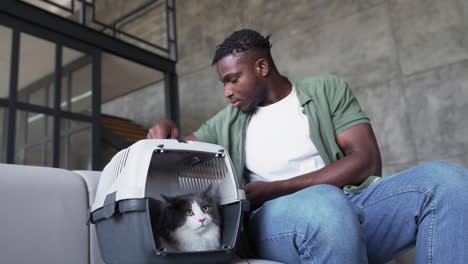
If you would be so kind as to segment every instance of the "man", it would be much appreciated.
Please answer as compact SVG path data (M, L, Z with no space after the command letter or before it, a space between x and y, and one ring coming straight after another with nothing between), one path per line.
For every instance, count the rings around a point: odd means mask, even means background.
M381 180L381 158L372 127L346 83L334 76L322 76L300 80L291 80L279 74L271 55L269 39L252 30L241 30L233 33L217 47L213 62L224 88L224 95L232 103L210 119L197 131L184 139L195 140L222 145L228 150L247 196L254 209L249 218L248 233L259 257L287 263L385 263L416 245L416 263L465 263L468 258L468 171L464 167L445 162L431 162ZM161 120L149 130L148 138L177 138L179 133L176 124L169 120Z

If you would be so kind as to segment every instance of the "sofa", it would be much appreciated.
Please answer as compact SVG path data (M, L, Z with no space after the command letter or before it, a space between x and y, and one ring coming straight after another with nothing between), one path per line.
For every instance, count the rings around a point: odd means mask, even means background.
M98 171L72 171L63 169L20 165L0 164L0 264L25 264L29 263L46 264L103 264L96 238L94 224L88 224L88 211L93 201L100 175ZM273 264L278 262L251 259L247 260L235 259L232 263Z
M0 164L0 264L27 264L31 263L44 264L104 264L100 254L97 242L94 225L88 223L88 210L93 202L99 178L101 172L91 171L71 171L63 169L20 165ZM248 263L259 264L274 264L279 262L249 259ZM236 259L232 263L239 264L248 262L246 260Z

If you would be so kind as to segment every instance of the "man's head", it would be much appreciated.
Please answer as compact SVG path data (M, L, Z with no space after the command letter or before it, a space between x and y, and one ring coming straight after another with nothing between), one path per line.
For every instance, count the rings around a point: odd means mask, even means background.
M269 41L269 36L264 37L257 32L252 30L245 29L236 31L226 38L221 44L217 46L214 58L212 63L216 66L217 73L220 80L224 86L225 97L228 98L234 107L239 107L242 111L246 112L250 111L259 105L263 104L269 92L268 85L268 80L272 74L278 74L273 61L270 51L271 45Z

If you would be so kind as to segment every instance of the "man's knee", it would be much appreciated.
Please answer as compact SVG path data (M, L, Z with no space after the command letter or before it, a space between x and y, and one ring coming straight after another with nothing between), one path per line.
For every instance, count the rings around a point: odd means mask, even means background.
M269 241L273 239L278 240L287 235L292 238L291 242L295 248L299 248L299 251L309 251L310 248L319 248L323 252L336 252L353 251L362 241L361 227L356 212L351 208L354 206L340 188L330 185L318 185L304 189L293 194L281 197L266 203L262 207L249 223L249 232L252 240L261 245L267 240Z
M432 161L419 166L422 171L419 174L420 180L423 182L427 182L432 183L435 187L439 187L443 189L447 188L451 189L464 188L468 187L468 170L460 165L454 163L443 161Z
M340 203L347 200L347 198L343 191L339 188L335 186L327 184L321 184L312 186L299 191L290 195L289 196L291 200L300 201L304 202L310 200L322 200L329 203Z
M408 171L409 173L403 177L403 181L408 181L407 184L411 183L412 185L421 187L425 189L436 197L438 201L445 202L443 201L460 200L468 200L468 192L465 191L468 189L468 170L461 166L450 162L440 161L435 161L433 162L429 162L418 166Z
M323 184L307 188L290 195L279 198L266 204L275 216L273 217L282 217L289 216L289 221L296 221L300 223L312 223L317 226L326 225L335 228L334 226L340 226L356 217L358 209L351 203L341 189L335 186Z
M433 161L420 165L424 168L431 171L434 171L441 174L465 174L467 173L467 169L463 167L462 166L451 162L445 161Z

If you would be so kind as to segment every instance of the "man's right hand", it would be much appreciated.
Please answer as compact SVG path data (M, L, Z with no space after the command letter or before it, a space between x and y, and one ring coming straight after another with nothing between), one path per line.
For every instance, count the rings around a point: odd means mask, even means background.
M171 120L167 119L161 119L154 125L150 128L147 135L147 139L177 139L179 136L179 129L178 129L176 124Z

